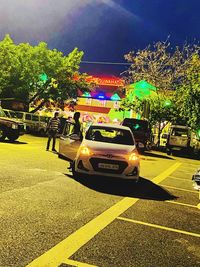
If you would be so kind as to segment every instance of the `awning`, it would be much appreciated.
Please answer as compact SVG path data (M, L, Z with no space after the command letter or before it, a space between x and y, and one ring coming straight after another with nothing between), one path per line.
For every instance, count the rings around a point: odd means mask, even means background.
M100 113L107 114L109 113L111 108L103 107L92 106L84 105L76 105L75 107L76 111L81 111L79 112L84 111L91 112Z

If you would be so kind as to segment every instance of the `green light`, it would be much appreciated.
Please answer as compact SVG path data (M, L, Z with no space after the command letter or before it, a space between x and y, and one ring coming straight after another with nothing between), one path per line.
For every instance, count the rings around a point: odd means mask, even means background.
M41 73L39 76L40 80L44 82L46 82L48 79L48 77L46 73Z
M165 100L164 105L166 107L172 106L170 105L172 104L171 100Z
M133 94L132 92L130 93L136 96L140 99L142 100L143 99L149 96L150 96L151 93L156 91L158 89L144 80L142 80L138 82L130 85L130 89L133 89Z
M132 127L136 130L140 128L140 126L141 125L137 124Z
M85 97L89 97L87 98L91 97L91 94L88 92L84 92L82 96Z
M197 130L197 134L200 138L200 129Z
M129 86L134 89L141 89L150 91L153 90L151 91L156 91L157 89L157 88L144 80L142 80L140 81L135 83Z
M119 101L121 99L117 93L115 93L115 94L111 96L111 100L115 101Z
M136 119L141 119L141 117L140 113L137 113L136 115Z

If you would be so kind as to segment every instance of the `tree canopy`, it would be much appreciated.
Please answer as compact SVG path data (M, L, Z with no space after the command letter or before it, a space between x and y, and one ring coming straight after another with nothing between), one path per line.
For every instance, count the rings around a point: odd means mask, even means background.
M190 65L187 70L186 74L184 78L184 82L180 85L177 88L175 95L178 111L181 117L185 118L185 120L189 126L196 130L200 130L200 59L198 54L196 53L191 57L190 61Z
M54 100L64 100L75 97L77 93L77 89L84 90L89 90L90 86L85 80L86 74L79 74L79 66L84 53L76 48L65 57L62 52L57 51L56 49L50 50L45 42L41 42L35 46L31 46L30 44L26 43L15 44L9 35L6 35L4 39L0 43L0 62L1 66L0 71L0 98L7 98L14 97L29 102L35 98L36 96L42 99L46 100L50 98ZM78 80L72 79L77 72L82 78ZM42 81L41 78L41 74L46 74L47 79ZM53 78L57 84L56 86L52 83Z
M145 81L157 88L157 97L149 95L147 98L143 99L136 98L131 100L128 96L133 89L129 86L127 89L127 97L122 102L121 109L131 109L135 111L139 110L144 113L144 103L148 103L150 109L148 119L152 122L159 122L164 119L169 121L188 125L195 129L200 129L200 62L199 55L200 47L197 45L192 45L184 44L182 48L177 47L173 50L170 46L170 42L168 40L164 42L157 42L152 46L150 45L143 50L133 51L125 55L125 59L132 63L129 69L125 74L125 78L128 84L146 80ZM172 105L162 105L167 101L171 101Z

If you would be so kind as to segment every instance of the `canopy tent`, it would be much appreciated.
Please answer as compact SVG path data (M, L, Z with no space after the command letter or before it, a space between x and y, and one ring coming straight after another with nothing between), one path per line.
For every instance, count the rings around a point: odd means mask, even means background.
M128 97L130 100L134 100L135 98L136 97L142 100L149 97L150 96L157 93L157 88L144 80L142 80L140 81L129 85L128 90L129 88Z

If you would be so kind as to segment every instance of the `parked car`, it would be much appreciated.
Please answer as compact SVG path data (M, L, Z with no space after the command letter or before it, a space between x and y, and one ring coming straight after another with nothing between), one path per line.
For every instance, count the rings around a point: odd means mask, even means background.
M2 141L6 138L7 138L11 141L14 141L18 139L20 135L22 135L24 134L26 129L26 125L23 123L18 121L18 120L8 117L5 113L1 107L0 108L0 141Z
M160 138L160 144L159 146L163 151L166 147L167 140L168 136L168 133L161 133ZM154 134L153 137L153 145L157 147L158 147L158 134Z
M12 110L4 109L3 110L7 117L12 118L18 119L17 116L16 112Z
M40 116L32 113L17 111L15 112L17 117L17 118L21 120L22 122L26 123L27 128L27 132L33 133L37 133L41 135L42 136L44 136L46 132L47 125L49 118L50 117Z
M139 154L138 153L133 135L131 131L128 127L109 124L92 124L87 130L82 142L80 141L78 136L73 134L69 136L70 126L67 122L63 133L60 137L59 148L59 155L73 161L73 175L78 178L81 174L92 175L110 176L113 177L127 179L139 180L140 164Z
M150 130L149 124L147 120L141 120L133 118L126 118L122 121L122 125L130 128L133 134L135 139L136 145L139 149L148 150L149 150L151 146Z
M192 177L192 178L194 189L199 190L200 190L200 167L199 170L198 168L196 172Z
M200 139L197 135L190 127L179 125L172 125L171 127L170 125L169 133L166 145L166 151L169 156L171 154L175 151L183 151L183 152L191 154L191 153L198 154L200 153Z

